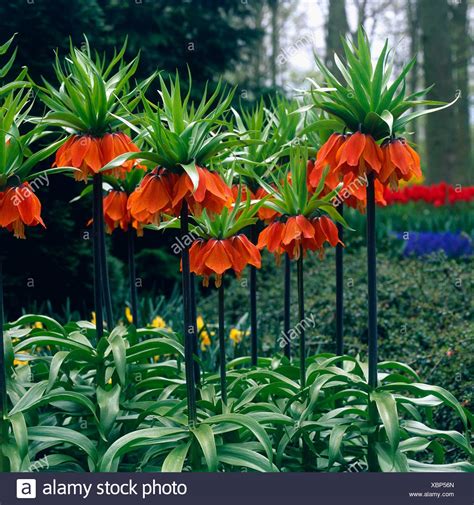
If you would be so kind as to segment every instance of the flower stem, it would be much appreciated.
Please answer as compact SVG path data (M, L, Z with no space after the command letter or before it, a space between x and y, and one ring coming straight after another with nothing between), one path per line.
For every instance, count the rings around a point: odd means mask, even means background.
M306 373L305 360L306 349L305 348L305 331L303 321L305 320L304 297L303 261L303 252L302 250L297 261L297 282L298 298L299 320L301 328L300 333L300 380L301 390L305 387Z
M377 387L377 364L378 360L377 339L377 299L376 276L376 247L375 224L375 204L374 173L368 174L367 199L367 256L368 278L368 383L372 390ZM374 429L374 432L368 435L368 463L369 471L375 472L379 470L375 446L377 439L377 434ZM378 425L378 416L375 404L371 401L369 392L368 414L370 424L374 427Z
M5 358L5 353L3 329L4 322L3 293L3 258L0 258L0 335L1 339L0 360L0 424L0 472L9 472L9 461L5 454L3 449L5 444L8 442L8 421L6 417L8 413L7 382L7 376Z
M222 401L224 405L227 404L226 374L226 350L225 333L224 310L224 284L222 280L221 284L218 289L218 306L219 338L219 364L220 372L221 394Z
M284 333L286 337L288 337L290 328L290 314L291 292L291 261L289 255L285 252L284 277ZM288 338L285 344L284 350L285 356L289 359L291 359L291 344Z
M368 277L368 343L369 365L369 373L368 382L371 387L375 388L377 385L377 363L378 359L377 340L377 299L376 276L376 248L375 225L375 207L374 178L373 174L369 174L367 193L367 255Z
M130 290L131 308L133 323L137 329L139 325L138 304L137 299L136 278L135 257L135 232L132 226L127 232L128 246L128 267Z
M189 249L186 244L182 250L182 277L183 299L184 340L185 354L185 371L187 391L188 415L188 423L193 427L196 422L196 395L194 369L193 346L193 340L195 339L194 330L191 319L190 294L190 279ZM183 200L181 211L181 232L183 243L187 243L187 236L189 232L189 219L187 202Z
M102 183L100 174L96 174L93 178L93 245L94 279L94 302L96 318L96 330L97 342L103 335L103 295L101 259L100 216L102 193Z
M257 321L257 302L256 297L257 293L256 278L256 268L251 265L250 268L250 308L251 337L251 362L252 366L257 366L258 350ZM253 224L250 229L250 239L253 244L257 244L257 224Z
M342 355L344 352L344 344L343 339L344 329L343 325L344 311L344 301L343 268L343 247L341 243L336 244L336 326L336 355ZM342 243L343 237L343 226L339 223L337 223L338 235ZM340 203L337 208L338 212L343 216L343 203Z
M105 229L103 209L102 173L99 173L94 176L100 183L100 198L98 201L99 210L98 211L99 222L100 246L101 275L103 290L103 298L108 329L110 332L114 326L114 321L111 296L109 276L107 260L107 254L105 236Z
M198 342L197 319L196 294L195 291L195 275L191 272L190 289L191 317L194 334L193 345L193 352L195 356L198 356ZM194 369L195 382L198 386L201 380L200 375L200 367L198 361L194 361Z

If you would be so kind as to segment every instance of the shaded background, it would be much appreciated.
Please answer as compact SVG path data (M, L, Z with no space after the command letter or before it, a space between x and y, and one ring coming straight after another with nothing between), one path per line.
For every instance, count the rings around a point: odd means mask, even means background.
M243 106L250 106L260 97L279 92L291 97L295 88L304 87L305 76L318 77L312 57L313 50L330 62L332 52L341 52L340 35L354 33L359 23L365 27L377 51L387 36L395 49L396 65L400 66L416 53L420 56L407 85L410 90L436 83L429 96L438 100L451 100L459 89L463 97L449 110L428 116L413 127L417 131L412 137L423 154L423 168L429 182L446 181L455 184L472 183L472 123L470 119L470 83L472 79L472 55L468 52L472 46L472 7L467 0L260 0L167 0L24 0L6 1L0 2L0 41L4 41L17 31L17 66L28 65L32 78L54 80L51 64L56 48L63 55L67 50L70 38L79 46L85 33L95 49L109 51L129 36L128 56L142 50L138 77L145 77L157 68L172 73L177 69L185 75L187 64L191 70L194 84L193 95L198 98L206 80L215 83L222 75L230 84L238 85L236 100ZM39 191L47 230L28 230L28 241L7 239L8 257L6 287L6 311L9 319L15 318L23 311L45 311L65 314L67 307L80 311L82 317L89 317L92 306L90 242L84 238L90 205L88 201L70 204L70 200L82 190L82 185L62 176L50 177L50 186ZM140 296L169 294L175 285L178 274L177 260L170 252L172 237L149 232L138 244L138 274L143 280ZM127 298L124 262L125 244L119 231L110 240L110 261L113 295L119 311Z

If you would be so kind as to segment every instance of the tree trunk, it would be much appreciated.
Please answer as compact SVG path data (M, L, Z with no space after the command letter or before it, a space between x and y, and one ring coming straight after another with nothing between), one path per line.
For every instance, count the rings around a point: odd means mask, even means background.
M272 49L271 62L271 84L273 89L277 88L277 62L279 50L279 35L278 20L279 0L270 0L269 4L271 11L271 45Z
M449 15L448 0L418 0L419 14L422 33L423 52L424 56L423 66L425 85L436 84L427 97L434 100L448 101L453 98L456 88L454 84L450 34L448 25ZM459 181L456 151L457 147L455 142L456 130L455 112L452 107L435 114L426 115L426 143L427 177L432 182L438 182L444 180L451 183Z
M258 93L262 87L262 56L264 52L263 45L263 37L259 37L255 44L255 48L253 61L254 71L254 88ZM255 27L257 31L263 32L263 4L258 3L256 7L255 18Z
M349 28L347 20L345 4L345 0L330 0L329 4L329 8L326 26L326 55L325 62L330 71L339 78L341 75L334 62L334 52L340 56L343 54L343 46L340 38L343 37L349 32Z
M416 0L406 0L407 12L408 32L410 40L410 58L412 58L418 53L419 47L419 40L418 19L416 5ZM412 93L416 91L418 87L418 58L410 73L408 84L410 93ZM416 144L419 138L418 133L418 122L416 119L413 123L413 133L409 140L413 141Z
M467 12L467 0L461 0L452 6L452 23L454 67L455 83L456 87L461 93L461 97L455 106L457 131L456 132L456 143L457 165L460 172L460 182L468 182L469 178L468 176L472 166L472 152L469 115L469 84L468 65L470 53L471 42L468 31Z

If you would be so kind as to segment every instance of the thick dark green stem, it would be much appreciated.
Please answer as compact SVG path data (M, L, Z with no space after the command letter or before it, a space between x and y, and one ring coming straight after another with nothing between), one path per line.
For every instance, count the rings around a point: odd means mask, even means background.
M306 376L305 358L306 354L304 320L305 322L304 295L303 263L303 252L302 250L297 261L297 280L298 302L298 308L300 331L300 382L302 390L305 386Z
M290 328L290 314L291 292L291 260L288 254L285 252L284 277L284 333L286 337L286 340L284 349L284 353L287 358L291 360L291 344L288 337Z
M128 268L130 291L130 296L131 308L133 323L138 329L139 325L138 302L136 283L135 255L135 230L131 226L127 232L128 246Z
M250 266L250 285L249 289L250 299L250 312L251 334L251 363L253 366L257 365L258 353L257 317L257 302L256 269L254 266ZM253 224L251 227L251 242L255 244L257 243L257 224Z
M199 337L197 327L197 314L195 286L196 278L195 280L195 276L192 272L191 275L190 287L191 319L194 330L193 351L196 358L199 354L198 347L199 342L198 341ZM195 381L198 386L201 380L200 373L200 369L199 362L195 359L194 366Z
M375 208L374 179L373 174L369 174L367 193L367 254L368 276L368 336L369 374L368 381L370 386L374 388L377 386L377 364L378 360L377 337L377 299L376 276L376 247L375 224Z
M93 249L94 271L94 303L96 318L96 330L97 342L103 335L103 296L101 268L101 257L100 216L102 193L102 187L101 178L98 174L93 177Z
M8 411L7 384L7 377L5 357L5 351L3 333L4 318L3 285L3 258L0 257L0 335L1 339L0 360L0 432L0 472L9 472L9 461L3 451L4 444L8 443L8 422L6 418Z
M372 173L368 175L367 198L367 256L368 278L368 384L373 389L377 387L377 368L378 360L377 337L377 299L376 276L376 246L375 223L375 204L374 175ZM379 471L375 446L377 439L377 432L368 435L368 461L369 471ZM378 425L378 416L376 408L369 395L369 400L368 409L370 422L373 427Z
M340 356L344 353L344 346L343 337L344 329L343 325L344 311L344 304L343 297L344 299L343 271L343 246L339 242L336 246L336 322L336 354ZM339 222L337 226L339 238L343 242L343 227ZM343 202L337 208L342 217L343 214Z
M110 332L114 326L114 321L112 305L112 301L110 287L110 283L107 260L107 255L105 235L105 229L103 209L102 174L98 173L93 177L98 180L100 185L100 198L98 202L99 207L98 214L99 221L100 249L101 273L102 286L104 307L105 307L107 325Z
M224 285L223 278L221 284L218 289L218 316L219 330L218 328L219 336L219 363L220 373L221 395L222 401L225 405L227 402L226 373L226 344L225 333L224 310Z
M191 312L190 301L190 276L189 249L187 245L182 249L182 276L183 298L184 339L185 355L185 371L187 391L188 415L188 421L190 425L195 426L197 416L196 409L196 394L194 370L193 347L193 340L195 339L194 328L190 316ZM187 244L187 236L189 232L188 211L188 207L187 202L183 200L181 212L181 236L183 243Z

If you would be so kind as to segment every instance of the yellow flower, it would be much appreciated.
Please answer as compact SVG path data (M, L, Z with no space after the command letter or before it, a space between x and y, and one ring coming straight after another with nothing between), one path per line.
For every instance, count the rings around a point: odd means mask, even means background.
M42 323L38 321L39 322L35 322L33 325L33 328L36 328L43 329L43 325Z
M23 366L27 364L27 360L22 360L24 359L15 358L13 364L15 366ZM19 351L18 355L19 354L29 354L25 351Z
M96 325L96 315L95 311L92 311L91 314L91 323L95 325Z
M201 349L202 351L206 351L207 349L211 344L211 340L209 335L207 331L206 332L205 330L200 333L200 343Z
M159 316L158 316L154 318L151 324L152 327L157 328L166 328L166 324L163 318Z
M127 306L125 309L125 315L126 319L130 325L131 324L133 323L133 317L130 308Z
M205 327L206 326L203 318L200 314L196 320L197 329L200 340L200 346L202 351L206 351L207 347L211 346L211 339L209 334Z
M239 344L242 340L243 336L244 336L245 332L236 328L232 328L229 333L229 338L234 342L234 346L235 345Z

